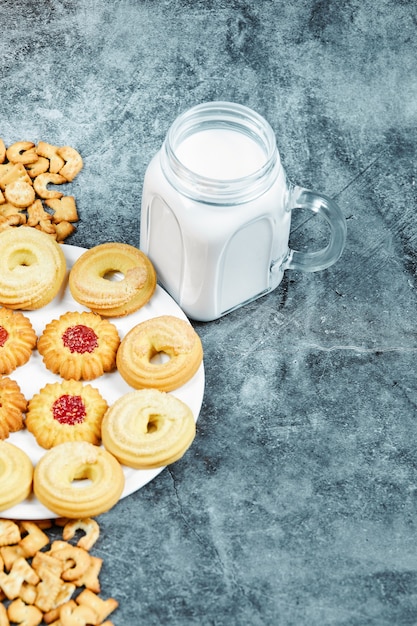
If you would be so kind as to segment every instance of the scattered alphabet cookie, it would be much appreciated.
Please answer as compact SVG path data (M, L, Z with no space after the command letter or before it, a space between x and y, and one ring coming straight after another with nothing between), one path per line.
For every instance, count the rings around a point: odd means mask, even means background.
M81 626L92 625L111 626L112 622L106 618L118 608L118 601L113 598L104 599L99 595L101 590L99 576L103 563L102 559L91 554L90 550L99 537L99 524L92 518L74 520L60 519L55 520L55 524L62 529L62 539L52 540L46 532L54 525L50 520L36 522L28 521L0 520L0 624L5 626L13 623L36 626L42 623L54 626ZM75 536L81 530L81 539Z
M40 140L37 145L30 141L18 141L7 147L0 137L0 231L17 226L30 226L45 232L59 242L64 241L75 229L74 223L79 220L75 199L55 187L72 182L83 167L83 159L77 150L70 146L56 146Z

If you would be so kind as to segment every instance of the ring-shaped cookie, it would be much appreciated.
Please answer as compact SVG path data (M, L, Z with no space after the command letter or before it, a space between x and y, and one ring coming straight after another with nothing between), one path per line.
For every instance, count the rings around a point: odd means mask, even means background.
M20 448L8 442L0 441L0 510L5 510L23 501L32 492L33 467L32 463L28 455Z
M124 316L137 310L147 303L155 291L156 283L156 275L154 267L146 255L138 249L128 244L118 243L104 243L96 246L83 253L74 264L69 274L69 287L74 300L105 317L119 317ZM121 276L121 280L116 279Z
M203 359L203 350L201 340L189 322L175 316L165 315L144 321L132 328L122 340L116 358L117 367L121 375L129 385L135 389L148 388L154 388L164 391L171 391L185 384L197 371Z
M51 511L59 516L77 519L96 516L108 510L117 503L123 491L125 480L122 468L116 458L103 448L94 445L86 442L67 442L50 449L38 462L35 468L33 482L34 492L39 501Z
M40 308L52 301L60 289L66 274L66 263L64 254L62 249L52 237L34 228L10 228L0 233L0 305L13 309L32 310Z
M184 402L173 396L154 389L143 389L128 393L118 399L108 410L103 420L102 427L102 439L104 447L115 456L122 464L137 469L147 469L161 467L172 463L182 457L193 441L195 436L195 421L191 410Z

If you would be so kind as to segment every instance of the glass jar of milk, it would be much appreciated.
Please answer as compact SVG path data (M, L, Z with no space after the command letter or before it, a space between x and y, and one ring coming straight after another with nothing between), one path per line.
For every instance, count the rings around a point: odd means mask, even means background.
M242 105L226 102L210 102L196 106L178 117L171 126L160 150L151 161L145 174L141 214L140 246L153 262L160 282L190 318L202 321L214 320L278 287L286 269L313 271L325 269L337 261L343 250L346 237L346 222L337 204L328 197L288 183L280 159L273 130L266 120L254 111ZM292 209L299 207L307 208L323 217L330 226L329 242L323 250L310 252L297 252L288 247Z

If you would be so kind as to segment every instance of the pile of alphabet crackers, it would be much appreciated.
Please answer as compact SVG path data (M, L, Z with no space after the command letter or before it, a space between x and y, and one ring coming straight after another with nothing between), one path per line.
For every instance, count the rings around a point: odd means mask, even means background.
M0 519L0 595L2 602L0 606L0 626L15 624L23 626L36 626L43 624L54 626L114 626L107 618L118 606L118 601L113 598L103 599L100 595L99 574L103 563L102 559L91 554L91 549L99 537L100 530L97 521L91 518L80 520L61 519L38 522ZM47 533L55 524L62 529L62 539L52 540Z
M64 194L59 186L73 181L84 165L80 153L71 146L58 146L42 141L36 144L30 141L17 141L6 148L4 141L0 138L0 231L11 227L28 226L41 230L60 242L64 241L75 229L74 222L78 222L78 213L74 196Z

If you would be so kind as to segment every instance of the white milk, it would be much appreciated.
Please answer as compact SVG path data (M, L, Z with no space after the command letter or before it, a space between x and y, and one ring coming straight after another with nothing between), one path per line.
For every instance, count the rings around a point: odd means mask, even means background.
M283 268L280 263L288 253L288 243L290 224L290 212L284 210L287 199L287 187L283 169L279 168L278 176L270 189L256 199L238 206L213 206L185 197L169 183L164 175L158 153L149 164L145 177L142 204L140 246L153 262L160 282L189 317L196 320L209 321L217 318L237 307L270 291L278 285L282 278ZM183 150L182 158L190 166L192 158L196 168L212 176L216 167L215 153L207 153L207 134L199 157L194 156L200 151ZM234 158L233 167L222 169L228 176L241 176L243 172L260 165L260 153L250 164L250 159L243 160L228 156L228 164ZM202 153L208 158L201 158Z
M245 303L261 296L276 287L282 279L284 269L282 262L288 253L290 213L287 209L288 188L275 144L275 138L267 140L261 133L257 138L258 126L245 126L240 116L237 123L217 123L217 116L214 123L181 127L174 133L168 133L165 143L149 164L145 175L142 201L140 246L153 262L160 282L190 318L203 321L215 319ZM172 152L187 170L183 171L172 158ZM270 167L259 171L268 163Z
M227 129L210 129L195 133L185 138L175 150L176 156L186 167L198 175L219 180L237 179L251 175L258 170L265 164L266 158L265 152L259 144L250 137L242 133Z

